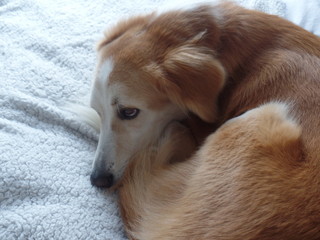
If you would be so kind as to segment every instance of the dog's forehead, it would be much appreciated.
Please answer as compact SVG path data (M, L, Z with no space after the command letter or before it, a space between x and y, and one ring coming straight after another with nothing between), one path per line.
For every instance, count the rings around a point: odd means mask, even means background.
M116 57L109 56L107 57L101 57L98 66L97 70L96 81L101 85L110 85L116 82L126 82L127 85L129 85L136 80L142 78L142 74L141 67L135 64L131 61L127 59L123 59Z
M169 103L168 98L157 90L155 88L150 82L148 78L153 77L145 73L133 64L115 60L111 57L107 58L101 59L98 67L95 85L95 92L105 99L105 101L113 101L113 99L117 99L120 104L132 104L139 103L139 105L143 105L148 108L158 109L163 107Z
M119 67L117 62L115 62L110 56L109 58L103 59L99 63L96 75L95 86L96 90L105 92L109 94L111 94L114 92L120 93L124 93L130 85L130 84L126 83L129 82L133 78L134 72L129 70L124 67Z
M101 60L98 66L97 74L96 79L96 83L100 86L98 87L105 86L107 83L108 85L109 77L114 68L114 64L112 58L109 58Z

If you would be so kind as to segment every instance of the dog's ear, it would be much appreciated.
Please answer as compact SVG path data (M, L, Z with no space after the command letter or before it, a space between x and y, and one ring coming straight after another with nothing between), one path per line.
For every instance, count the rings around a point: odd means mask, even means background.
M163 76L158 81L158 86L162 91L166 93L170 100L184 109L192 112L197 115L203 120L207 122L215 122L217 115L217 97L224 84L225 74L224 69L219 61L215 59L214 54L209 48L196 46L195 44L187 44L171 50L167 53L160 67Z

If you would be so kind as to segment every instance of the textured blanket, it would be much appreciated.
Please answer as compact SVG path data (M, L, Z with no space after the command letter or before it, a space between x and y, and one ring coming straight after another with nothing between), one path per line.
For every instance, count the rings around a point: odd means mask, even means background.
M0 240L21 239L126 239L122 229L122 225L118 212L115 194L93 188L90 184L89 177L98 135L95 130L61 108L66 103L88 94L93 76L95 61L94 44L102 37L102 33L105 28L112 25L119 19L136 13L150 11L173 0L112 0L98 1L74 0L0 0ZM242 5L285 17L315 33L320 35L320 0L309 1L277 0L264 1L238 0Z

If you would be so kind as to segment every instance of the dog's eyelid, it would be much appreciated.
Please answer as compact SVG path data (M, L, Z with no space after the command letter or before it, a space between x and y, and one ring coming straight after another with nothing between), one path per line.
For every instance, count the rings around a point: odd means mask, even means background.
M132 105L128 104L124 105L124 104L117 103L116 108L118 109L116 110L129 109L138 109L138 108Z

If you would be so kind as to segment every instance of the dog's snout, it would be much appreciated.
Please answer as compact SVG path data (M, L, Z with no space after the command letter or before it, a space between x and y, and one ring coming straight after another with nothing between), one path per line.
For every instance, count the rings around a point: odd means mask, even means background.
M97 171L93 171L90 177L91 183L94 186L101 188L109 188L113 185L114 181L114 177L113 174L109 173L110 172L105 172L101 173Z

